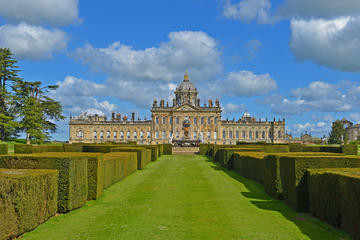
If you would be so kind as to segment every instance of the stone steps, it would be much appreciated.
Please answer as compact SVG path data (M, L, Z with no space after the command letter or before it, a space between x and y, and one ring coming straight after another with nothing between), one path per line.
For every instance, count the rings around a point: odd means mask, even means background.
M186 154L191 155L200 153L199 152L199 147L173 147L172 151L173 153L173 155L182 154Z

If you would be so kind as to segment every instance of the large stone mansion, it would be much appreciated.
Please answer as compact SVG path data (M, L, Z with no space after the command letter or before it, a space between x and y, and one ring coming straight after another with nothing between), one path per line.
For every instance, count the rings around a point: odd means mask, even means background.
M223 144L235 144L239 141L248 142L282 142L285 138L285 119L277 121L259 120L253 117L246 111L239 120L221 120L221 114L222 110L218 99L214 102L209 99L207 105L200 106L200 100L198 97L198 92L194 85L190 82L188 74L186 73L183 81L175 90L175 97L171 105L162 100L158 103L155 99L151 110L152 114L152 120L136 120L133 112L131 119L119 114L112 113L111 119L107 120L106 116L102 115L84 113L77 117L70 117L69 127L70 131L70 143L82 142L87 143L98 143L110 141L117 142L135 141L139 144L173 143L177 141L194 141L206 143Z

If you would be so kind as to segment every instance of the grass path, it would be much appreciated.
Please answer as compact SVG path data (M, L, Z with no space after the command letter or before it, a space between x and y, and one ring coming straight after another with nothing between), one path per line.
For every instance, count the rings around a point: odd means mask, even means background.
M24 235L22 239L127 239L213 239L275 240L285 239L294 240L298 239L331 240L350 239L343 233L307 215L300 215L291 210L282 202L274 200L266 195L261 185L244 178L233 172L225 171L202 156L191 155L162 156L157 162L149 164L145 170L139 171L122 181L107 189L102 197L96 201L89 201L85 207L66 214L54 217L33 231Z

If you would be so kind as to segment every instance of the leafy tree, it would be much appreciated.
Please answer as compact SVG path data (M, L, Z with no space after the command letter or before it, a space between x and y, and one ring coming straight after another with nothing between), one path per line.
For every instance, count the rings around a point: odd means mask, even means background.
M16 65L17 61L12 56L10 49L4 48L0 48L0 140L7 140L10 136L16 135L17 131L16 127L18 126L17 121L16 123L15 118L17 111L15 107L13 96L13 90L15 85L20 81L23 80L17 76L19 71Z
M342 143L342 139L345 143L346 133L343 123L342 123L339 121L335 121L332 126L332 129L329 135L328 143L331 144L340 144Z
M20 81L17 82L15 90L16 94L16 101L20 119L19 123L22 130L26 131L26 141L28 145L32 139L34 142L41 143L50 140L50 133L55 132L57 127L54 121L64 120L62 113L62 108L61 104L48 96L48 93L52 90L57 89L58 85L53 85L41 87L41 81L32 82Z

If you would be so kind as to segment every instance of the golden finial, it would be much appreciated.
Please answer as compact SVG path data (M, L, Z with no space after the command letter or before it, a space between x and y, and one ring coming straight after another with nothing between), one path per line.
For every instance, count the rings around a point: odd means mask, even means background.
M184 77L184 81L189 81L189 76L187 71L186 70Z

